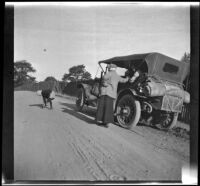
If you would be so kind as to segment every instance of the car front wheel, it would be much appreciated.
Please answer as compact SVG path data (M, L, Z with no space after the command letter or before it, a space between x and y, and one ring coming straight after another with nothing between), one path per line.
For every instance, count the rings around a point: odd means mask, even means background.
M133 96L131 95L123 95L119 100L117 104L116 111L116 118L119 125L125 128L129 129L135 126L136 126L139 121L141 114L141 107L139 101L135 100Z

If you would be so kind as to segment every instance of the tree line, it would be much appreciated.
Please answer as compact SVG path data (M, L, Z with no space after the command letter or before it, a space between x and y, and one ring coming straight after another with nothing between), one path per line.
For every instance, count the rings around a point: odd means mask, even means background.
M30 75L30 73L35 73L36 71L37 70L32 67L31 63L25 60L20 60L22 61L18 61L14 62L14 86L17 87L22 85L25 83L36 83L36 78ZM76 82L82 80L91 80L92 78L90 72L89 72L85 69L85 65L81 64L81 65L72 66L72 67L68 69L68 73L65 73L62 78L62 82L67 83L72 82ZM186 51L182 57L181 57L180 61L182 61L190 63L190 53L186 53ZM49 76L45 78L44 81L57 81L55 77L51 76Z
M20 60L22 61L18 61L14 62L14 86L17 87L22 85L26 83L36 83L36 78L30 75L30 73L32 73L36 72L36 69L33 68L30 62L29 62L25 60ZM65 73L62 78L62 82L68 83L69 82L76 82L80 80L88 80L92 79L91 74L85 69L85 65L81 64L83 65L71 66L73 67L69 68L68 73ZM55 77L51 76L49 76L45 78L44 81L57 81Z

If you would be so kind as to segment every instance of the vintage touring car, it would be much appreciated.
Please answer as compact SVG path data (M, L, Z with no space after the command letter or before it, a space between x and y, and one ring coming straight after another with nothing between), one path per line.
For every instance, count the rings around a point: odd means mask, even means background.
M181 111L184 103L190 103L190 94L184 90L183 82L189 73L189 64L185 62L182 62L162 54L158 53L147 53L143 54L138 54L116 57L98 62L101 69L101 74L100 78L97 78L92 85L83 83L78 84L78 91L76 103L77 108L80 112L84 105L97 106L97 101L100 91L102 77L107 71L107 67L103 68L103 65L114 64L118 67L126 70L124 77L127 76L131 77L134 73L133 69L140 72L138 78L132 83L129 82L125 83L119 83L117 93L117 98L114 107L114 114L116 122L123 127L129 129L135 126L139 123L143 123L156 126L162 129L172 129L176 124L178 115Z

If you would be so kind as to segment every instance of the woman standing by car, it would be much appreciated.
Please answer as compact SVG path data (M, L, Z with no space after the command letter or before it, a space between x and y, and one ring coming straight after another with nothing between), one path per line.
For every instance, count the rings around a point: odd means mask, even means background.
M107 73L103 76L102 81L102 86L100 92L100 97L98 101L98 104L96 118L97 123L106 127L108 127L108 124L114 122L114 100L116 99L117 95L117 87L119 82L124 83L128 81L129 79L128 77L124 78L123 78L116 73L116 68L118 67L114 64L108 64L107 69L108 67L108 69Z

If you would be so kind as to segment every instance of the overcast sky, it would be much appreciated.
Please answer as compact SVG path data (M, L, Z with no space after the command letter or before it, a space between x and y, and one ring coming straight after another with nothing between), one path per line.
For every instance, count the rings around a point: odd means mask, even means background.
M48 76L54 76L57 80L61 80L64 73L68 73L68 70L71 66L84 64L93 77L96 73L98 67L97 62L106 59L117 56L151 52L159 52L179 60L183 56L184 52L190 52L190 16L189 5L183 6L156 6L140 4L116 4L113 5L101 6L52 6L48 5L44 6L35 6L32 4L29 6L21 6L15 5L14 30L14 61L25 60L31 63L37 72L31 75L35 76L37 81L42 81Z

